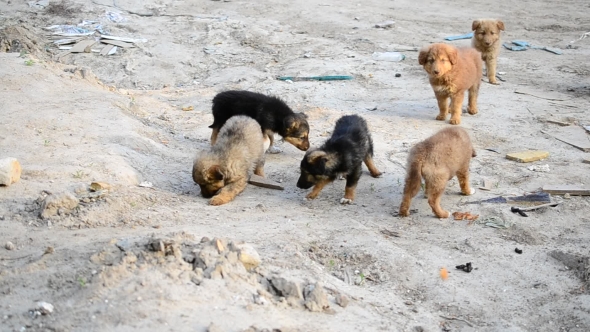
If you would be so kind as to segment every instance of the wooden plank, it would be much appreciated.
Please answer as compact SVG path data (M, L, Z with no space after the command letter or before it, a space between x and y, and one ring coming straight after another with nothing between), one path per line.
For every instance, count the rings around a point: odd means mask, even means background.
M535 161L547 158L549 156L549 152L545 151L533 150L528 150L530 151L526 151L511 153L507 154L506 157L507 159L516 161L524 163L529 162Z
M101 49L101 50L99 54L104 56L108 55L108 54L111 50L113 48L117 46L111 45L107 45L105 46Z
M97 42L94 40L82 40L74 45L70 51L72 53L78 53L85 52L86 48L90 48Z
M578 126L566 126L550 132L542 131L542 132L551 136L563 142L573 146L583 151L588 152L590 151L590 136L586 133L584 129Z
M543 186L542 190L547 193L557 195L569 194L572 195L590 195L590 187L581 186L573 185L546 185L548 186Z
M255 174L252 174L248 182L249 183L256 186L272 189L283 190L285 188L278 183Z
M130 48L135 47L133 44L121 41L104 39L100 39L102 43L114 45L125 48Z

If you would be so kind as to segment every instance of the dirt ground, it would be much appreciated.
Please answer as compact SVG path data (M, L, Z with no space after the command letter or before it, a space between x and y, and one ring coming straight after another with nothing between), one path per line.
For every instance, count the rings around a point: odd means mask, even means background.
M511 203L466 203L502 196L511 197L536 192L545 185L590 185L588 154L549 135L564 128L547 120L561 121L573 126L590 125L590 38L581 38L590 28L588 1L410 1L262 0L258 1L80 0L61 7L29 6L28 1L0 0L0 52L0 84L0 158L16 157L24 168L20 182L0 189L0 331L584 331L590 331L590 201L588 196L551 196L558 205L528 212L528 218L510 212ZM209 147L212 97L226 89L243 89L281 96L292 108L309 115L311 146L319 146L329 135L338 117L357 113L368 121L375 144L375 164L385 175L374 180L365 168L353 205L339 205L345 181L336 181L311 202L295 185L303 152L280 141L281 154L267 154L265 174L286 187L284 191L249 186L234 202L218 207L209 206L191 177L192 162L198 151ZM501 51L497 66L503 80L498 86L482 82L478 115L464 114L461 126L469 131L478 154L471 162L471 183L478 189L487 180L492 186L469 197L461 196L456 178L449 183L442 203L446 209L480 215L476 222L435 219L422 193L414 199L410 218L395 216L401 199L408 149L448 124L434 119L439 109L416 51L404 51L406 59L400 62L375 61L371 54L444 41L444 37L468 33L473 19L488 17L505 21L504 41L519 40L564 51L560 56L541 49ZM61 56L43 27L54 24L75 24L96 19L111 35L148 39L108 57L84 52ZM549 151L548 159L522 164L505 158L506 153L532 149ZM277 76L353 75L353 81L283 82ZM260 256L260 266L245 268L241 258ZM88 189L92 181L106 182L112 188L93 192ZM107 11L120 13L126 20L116 24L105 17ZM454 268L469 261L475 269L469 273ZM549 172L532 171L528 167L548 165ZM376 23L395 21L392 27L376 28ZM51 303L53 311L41 308L37 302ZM439 276L442 267L449 271L446 281ZM465 39L447 43L469 45Z

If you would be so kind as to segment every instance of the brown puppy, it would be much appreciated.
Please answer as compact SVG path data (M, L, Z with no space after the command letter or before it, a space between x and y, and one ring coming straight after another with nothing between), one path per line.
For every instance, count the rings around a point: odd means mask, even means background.
M472 22L472 30L474 31L474 35L472 39L472 46L476 49L481 52L481 57L486 65L487 76L490 84L498 84L496 78L496 72L497 58L501 48L500 31L504 31L505 27L503 21L492 19L480 19Z
M257 121L247 116L233 116L221 127L216 141L209 151L202 151L194 162L192 173L193 179L200 187L202 196L206 198L212 197L210 201L210 205L221 205L229 202L245 189L248 180L254 167L254 173L260 176L264 176L263 170L264 164L264 147L262 130Z
M429 76L429 80L437 99L440 113L435 119L444 121L449 113L449 97L450 99L450 111L451 115L450 124L460 124L461 120L462 107L465 91L468 90L468 110L469 114L475 114L478 112L477 107L477 98L482 75L482 65L479 52L472 48L462 48L458 49L453 46L441 43L437 43L426 47L421 50L419 54L419 64L422 65Z
M441 197L449 180L456 175L459 181L462 193L469 196L475 192L469 185L469 165L471 158L477 156L468 134L464 129L457 127L449 127L442 130L425 140L415 145L410 151L408 158L403 200L398 214L403 217L408 216L412 198L417 194L421 187L421 179L425 179L425 195L435 215L440 218L448 218L449 212L441 208L440 203Z

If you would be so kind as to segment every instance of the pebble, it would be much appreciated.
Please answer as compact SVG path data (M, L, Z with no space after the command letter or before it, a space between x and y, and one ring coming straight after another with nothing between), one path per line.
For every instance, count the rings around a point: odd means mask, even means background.
M346 295L342 294L339 294L335 296L335 303L344 308L348 305L350 300L349 299Z
M52 304L45 302L37 302L37 310L42 313L40 314L47 315L53 313L54 307Z
M5 248L8 250L14 250L16 247L12 242L8 241L7 243L6 241Z

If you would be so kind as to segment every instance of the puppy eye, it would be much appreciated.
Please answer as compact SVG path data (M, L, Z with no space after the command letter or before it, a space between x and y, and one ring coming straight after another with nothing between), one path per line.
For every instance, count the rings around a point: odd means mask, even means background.
M490 32L491 36L492 35L496 34L494 32Z

